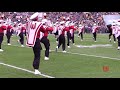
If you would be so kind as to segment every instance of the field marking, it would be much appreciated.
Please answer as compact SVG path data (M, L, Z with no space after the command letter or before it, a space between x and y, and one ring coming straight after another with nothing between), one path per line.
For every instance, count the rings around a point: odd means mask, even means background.
M91 55L87 54L83 54L70 52L65 52L67 53L77 55L87 56L94 57L105 58L115 60L120 60L119 58L114 58L103 56ZM16 45L10 45L13 46L24 48L32 48L30 47L23 47ZM61 51L56 51L59 52L63 52ZM54 51L56 50L52 50L50 51ZM44 48L43 50L45 50Z
M17 69L28 72L34 74L34 72L29 70L18 67L8 64L7 64L0 62L0 64L6 66ZM37 75L43 76L49 78L56 78L48 75L43 74L39 74Z
M75 53L69 52L67 52L65 53L77 55L88 56L92 57L105 58L113 60L120 60L119 58L114 58L103 56L91 55L85 54ZM34 72L29 70L23 69L23 71L28 71L26 72L34 73ZM15 45L10 45L13 46L20 47L22 46ZM47 76L43 74L39 74L42 76L46 76L45 77ZM56 78L54 77L52 77L47 75L48 76L47 77L52 78ZM31 48L29 47L24 47L26 48ZM54 51L56 50L52 50L50 51ZM57 52L61 52L63 51L59 51ZM45 50L44 48L43 50ZM1 62L0 64L2 64ZM111 77L110 75L109 77ZM10 66L9 65L9 67L10 67ZM14 67L13 66L13 68L14 68ZM19 68L19 67L18 66L18 68ZM23 48L23 47L22 47L22 48Z
M120 60L119 58L114 58L103 56L92 55L84 54L74 53L70 52L66 52L66 53L79 55L86 56L97 57L101 58L105 58L115 60Z
M112 46L112 44L94 44L90 45L73 45L79 48L92 48L103 47L108 48Z
M34 73L35 72L25 69L21 68L11 65L3 63L0 63L0 64L8 66L14 68L22 70L30 73ZM48 76L50 75L40 74L42 76L50 78L54 78L56 77ZM11 45L9 46L14 46L23 48L25 48L17 45L16 45ZM30 47L24 47L27 48L32 48ZM3 45L5 45L4 43Z
M120 60L119 58L114 58L103 56L91 55L85 54L75 53L69 52L67 52L65 53L77 55L87 56L94 57L105 58L115 60ZM61 51L56 51L59 52L63 52ZM52 50L51 49L51 51L52 51ZM55 51L55 50L54 49L54 51Z
M10 67L21 70L34 74L34 72L29 70L18 67L11 65L0 62L0 64L6 66ZM39 74L39 75L50 78L54 78L56 77L52 77L44 74ZM95 73L84 73L85 74L98 74L102 72L97 72ZM113 76L110 76L106 78L112 77ZM93 78L97 78L95 77L90 77ZM112 73L114 72L110 72L108 73ZM103 77L98 77L101 78ZM82 74L83 74L83 73L82 73Z
M66 53L71 54L79 55L86 56L97 57L101 58L105 58L115 60L120 60L119 58L114 58L103 56L91 55L86 54L74 53L70 52L66 52ZM61 51L56 51L59 52L63 52ZM54 51L56 50L52 50L50 51Z

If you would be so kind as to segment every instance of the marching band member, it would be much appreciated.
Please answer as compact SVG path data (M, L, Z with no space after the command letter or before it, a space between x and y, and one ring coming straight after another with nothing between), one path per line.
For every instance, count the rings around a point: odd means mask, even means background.
M80 24L78 28L78 39L81 35L81 41L83 41L83 38L84 26L83 26Z
M6 30L6 26L4 25L4 21L2 20L0 20L0 52L1 52L5 51L1 48L2 41L3 43L4 31Z
M13 32L13 28L11 24L8 24L7 27L6 32L7 40L7 44L10 45L11 45L10 40Z
M26 37L26 24L23 24L23 29L24 27L23 32L24 36Z
M45 56L44 60L49 60L49 56L50 46L50 42L48 38L49 31L50 32L54 31L53 30L53 28L51 22L47 20L44 21L44 18L42 21L45 26L46 29L44 33L43 34L43 38L42 36L41 41L44 45L46 49L45 52Z
M120 50L120 22L117 22L115 26L115 30L116 28L115 32L115 36L118 40L118 48L116 49Z
M112 25L110 24L108 25L107 26L107 27L109 31L109 41L111 42L112 30Z
M66 43L65 38L65 31L68 31L70 29L67 27L65 27L65 22L63 21L61 21L60 24L58 31L59 36L58 39L58 44L56 48L56 53L57 51L62 44L62 47L63 53L66 53L65 48L65 41Z
M97 35L97 31L99 28L100 27L96 25L98 24L94 24L93 28L92 26L92 31L94 42L96 42Z
M71 22L69 26L70 32L70 40L72 41L73 45L75 45L74 38L74 31L76 30L75 26L73 22Z
M58 42L58 37L59 35L58 34L59 22L56 22L53 26L53 32L51 32L55 35L56 41L57 44Z
M24 47L24 37L25 27L23 27L22 23L19 23L18 26L18 31L17 36L19 36L21 38L17 41L21 43L21 47Z
M70 47L70 29L67 31L65 31L65 36L67 33L67 45L69 49ZM68 17L67 16L65 26L68 27L69 27L70 22L70 18Z
M116 42L115 34L116 30L116 26L114 22L112 25L112 33L114 41L115 44Z
M15 34L16 36L17 34L18 26L17 22L14 22L13 27L13 31Z
M26 45L30 47L32 47L34 55L33 66L34 70L35 70L34 74L41 74L41 72L37 69L39 69L40 61L41 52L42 48L40 42L41 37L42 39L41 32L45 32L45 29L41 21L42 17L42 14L44 13L36 13L38 12L34 13L30 18L30 20L27 24L26 33L27 38ZM39 16L39 20L38 18Z

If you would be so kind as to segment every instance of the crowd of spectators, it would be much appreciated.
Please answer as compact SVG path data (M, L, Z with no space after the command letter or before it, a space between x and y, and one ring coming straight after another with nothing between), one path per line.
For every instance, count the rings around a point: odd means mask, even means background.
M58 19L63 16L66 17L70 17L72 21L76 23L78 25L80 23L85 25L89 27L90 27L94 24L92 23L96 23L101 26L102 29L106 27L105 23L103 19L103 15L120 15L120 12L46 12L48 17L48 19L50 19L54 24L57 20ZM3 15L4 15L5 19L9 17L10 17L13 22L20 22L25 23L27 17L28 17L34 13L35 12L1 12L0 14Z
M57 20L58 19L62 16L67 17L71 17L71 20L77 23L83 23L87 25L91 25L93 23L97 23L99 25L105 25L105 23L103 19L103 15L119 15L120 13L120 12L46 12L48 16L48 17L52 22L56 22ZM4 14L5 18L9 17L10 15L12 19L12 21L17 21L18 17L21 19L22 22L27 16L29 16L35 12L1 12L1 14Z

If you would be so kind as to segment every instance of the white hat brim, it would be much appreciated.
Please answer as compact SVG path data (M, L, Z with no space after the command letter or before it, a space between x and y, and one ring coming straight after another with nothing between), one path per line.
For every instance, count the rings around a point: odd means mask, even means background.
M39 14L38 12L36 13L34 13L30 18L31 20L36 18Z

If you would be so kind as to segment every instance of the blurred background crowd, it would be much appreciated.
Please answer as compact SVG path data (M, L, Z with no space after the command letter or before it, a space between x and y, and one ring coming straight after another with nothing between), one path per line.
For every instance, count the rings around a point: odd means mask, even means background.
M75 22L76 25L83 24L87 27L85 28L89 27L92 27L93 23L96 23L101 26L101 30L98 31L105 32L106 32L106 27L105 23L103 19L103 15L120 15L120 12L46 12L48 17L48 19L50 19L54 24L60 17L64 16L65 17L71 17L71 19L74 23ZM33 14L35 12L0 12L0 15L3 15L4 17L4 19L11 18L11 21L14 22L19 22L24 23L26 22L26 18ZM87 29L88 31L85 32L89 32L89 30Z

